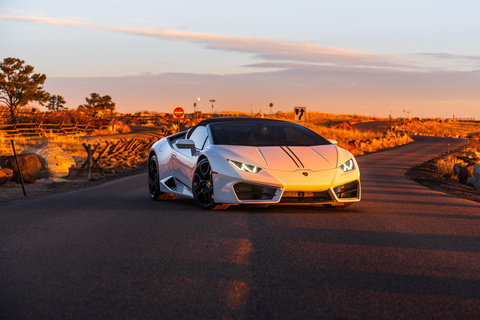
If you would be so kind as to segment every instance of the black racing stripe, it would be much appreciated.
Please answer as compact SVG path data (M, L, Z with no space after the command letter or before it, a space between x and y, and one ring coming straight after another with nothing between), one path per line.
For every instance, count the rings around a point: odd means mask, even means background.
M300 167L293 157L291 156L289 152L284 149L284 147L280 146L280 147L292 160L296 165L299 169Z
M303 169L304 167L304 165L303 164L296 154L287 146L286 147L291 153L291 155L292 153L301 165Z

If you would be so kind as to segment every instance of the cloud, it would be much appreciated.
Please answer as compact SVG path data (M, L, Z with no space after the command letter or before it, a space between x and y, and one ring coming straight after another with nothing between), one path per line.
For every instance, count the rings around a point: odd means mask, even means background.
M0 19L26 22L39 24L105 30L141 36L153 37L165 40L194 42L213 50L231 51L251 54L258 59L274 61L286 61L307 62L328 65L342 65L354 67L364 66L382 68L415 68L415 62L411 59L401 56L381 55L370 52L310 44L290 43L273 40L248 37L230 36L215 34L199 33L164 29L142 28L135 28L104 25L89 23L79 20L41 17L8 15L2 14Z
M416 56L422 60L423 65L428 66L436 67L437 69L450 70L460 70L467 71L476 70L480 69L480 56L463 55L448 53L440 52L442 53L417 53Z
M418 53L418 55L427 56L439 59L451 60L460 61L464 60L469 61L475 61L480 62L480 56L476 56L462 55L447 53Z

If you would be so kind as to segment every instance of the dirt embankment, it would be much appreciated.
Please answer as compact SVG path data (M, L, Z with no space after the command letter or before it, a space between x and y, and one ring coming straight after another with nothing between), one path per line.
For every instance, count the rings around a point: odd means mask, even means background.
M444 158L449 154L455 154L460 153L468 146L463 146L431 159L419 165L413 167L405 173L406 175L418 183L434 190L450 194L455 196L473 201L480 202L480 190L476 190L472 187L461 183L456 179L445 177L437 170L437 161ZM472 143L480 146L480 141L475 141L470 143L470 148Z

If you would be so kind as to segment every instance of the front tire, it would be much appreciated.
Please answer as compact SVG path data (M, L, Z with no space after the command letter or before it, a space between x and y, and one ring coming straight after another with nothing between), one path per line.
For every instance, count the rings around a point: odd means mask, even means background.
M150 198L155 201L164 200L171 200L175 199L176 195L168 193L162 192L160 190L160 182L158 166L158 162L155 154L152 154L149 159L148 164L148 183Z
M204 158L199 161L196 167L193 177L192 185L192 189L195 201L202 209L207 210L222 210L226 209L230 206L226 204L219 204L215 203L214 198L214 193L212 171L208 159Z

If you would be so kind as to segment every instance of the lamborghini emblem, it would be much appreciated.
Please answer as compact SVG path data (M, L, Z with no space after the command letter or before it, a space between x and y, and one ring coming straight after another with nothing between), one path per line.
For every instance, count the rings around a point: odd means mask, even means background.
M304 172L302 173L304 176L308 176L308 172Z

